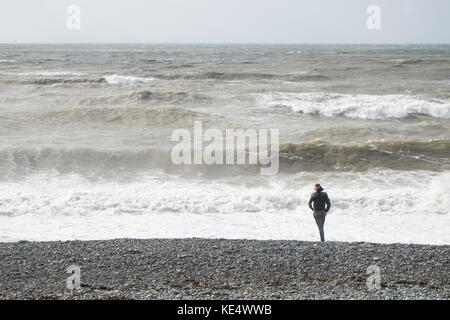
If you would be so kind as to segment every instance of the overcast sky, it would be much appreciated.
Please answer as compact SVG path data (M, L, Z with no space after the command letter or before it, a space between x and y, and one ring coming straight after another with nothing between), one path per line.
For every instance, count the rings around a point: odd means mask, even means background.
M1 0L0 11L0 43L66 43L93 42L172 43L176 42L193 43L450 43L450 0L245 0ZM366 25L367 16L366 10L369 5L378 5L381 10L381 30L369 30ZM68 5L78 5L81 10L81 30L68 30L66 23L68 17L67 10Z

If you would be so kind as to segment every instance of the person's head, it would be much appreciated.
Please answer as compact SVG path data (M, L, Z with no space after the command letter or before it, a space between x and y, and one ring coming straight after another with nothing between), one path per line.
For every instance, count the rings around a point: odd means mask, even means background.
M315 184L314 186L314 190L319 192L323 190L323 189L320 184Z

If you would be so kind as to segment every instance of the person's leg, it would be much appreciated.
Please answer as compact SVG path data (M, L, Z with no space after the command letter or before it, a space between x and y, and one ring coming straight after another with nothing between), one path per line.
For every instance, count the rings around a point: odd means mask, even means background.
M324 230L324 226L326 215L325 211L324 213L323 211L321 215L322 216L321 223L321 241L323 242L325 241Z
M325 213L326 212L319 211L314 213L314 217L316 221L317 227L318 225L321 241L323 242L325 241L324 232Z

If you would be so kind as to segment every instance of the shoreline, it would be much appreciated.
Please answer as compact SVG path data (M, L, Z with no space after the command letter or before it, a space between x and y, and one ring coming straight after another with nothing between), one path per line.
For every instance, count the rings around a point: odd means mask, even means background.
M314 242L283 240L238 240L187 238L183 239L124 239L89 241L64 241L34 242L24 241L0 243L0 299L450 299L450 245L387 244L352 242ZM72 291L67 289L66 282L70 274L65 272L71 264L81 267L81 289ZM372 291L367 288L367 268L372 265L380 267L381 287Z

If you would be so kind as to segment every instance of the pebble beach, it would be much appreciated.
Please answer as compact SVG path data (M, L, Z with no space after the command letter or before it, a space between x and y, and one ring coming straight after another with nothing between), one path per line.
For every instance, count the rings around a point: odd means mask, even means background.
M450 246L330 242L274 241L204 239L158 239L140 240L124 239L100 241L34 242L0 243L0 299L211 299L376 299L450 299ZM80 289L67 289L67 268L72 265L80 266ZM367 283L367 268L372 265L379 267L381 280L379 287L369 289Z

